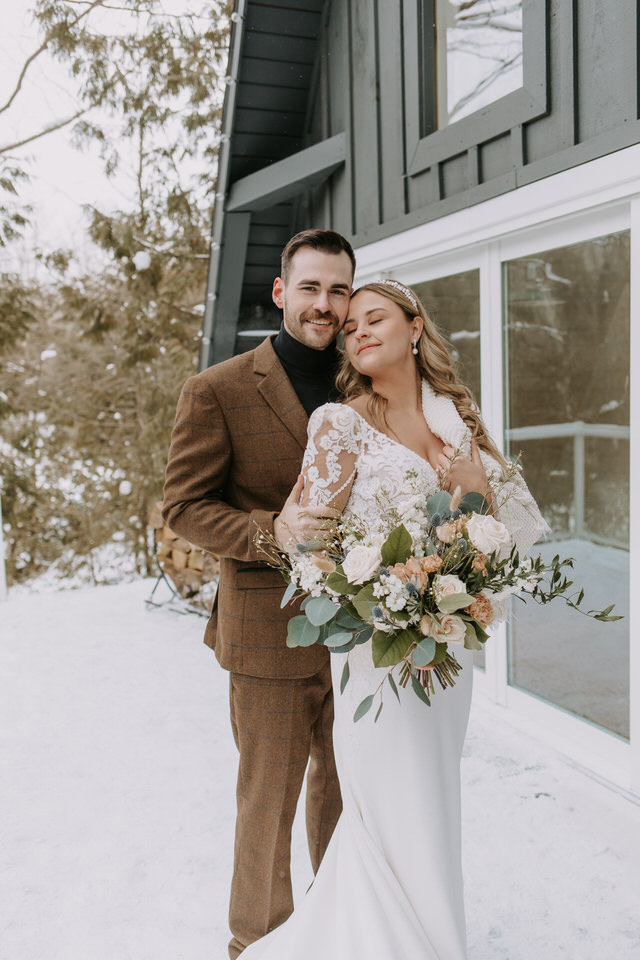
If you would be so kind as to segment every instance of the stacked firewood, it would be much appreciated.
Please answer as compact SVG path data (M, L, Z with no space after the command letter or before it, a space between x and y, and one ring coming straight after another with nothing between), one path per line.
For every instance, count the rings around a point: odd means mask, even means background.
M209 613L217 586L219 571L219 561L217 557L204 551L200 548L177 536L163 521L160 510L160 503L155 503L149 519L149 526L153 529L157 559L163 572L173 585L177 593L191 605Z

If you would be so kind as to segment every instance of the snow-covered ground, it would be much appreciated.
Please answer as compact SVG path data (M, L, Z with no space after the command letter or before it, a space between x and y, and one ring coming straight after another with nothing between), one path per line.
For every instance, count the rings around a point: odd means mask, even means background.
M54 593L13 592L0 611L0 956L6 960L226 960L227 891L232 859L236 755L228 720L226 676L202 641L203 619L143 606L152 583L140 582ZM501 710L476 699L463 763L465 868L470 960L638 960L640 951L640 806L593 780L541 744L514 730ZM294 881L299 896L310 880L302 823L297 821L294 842Z

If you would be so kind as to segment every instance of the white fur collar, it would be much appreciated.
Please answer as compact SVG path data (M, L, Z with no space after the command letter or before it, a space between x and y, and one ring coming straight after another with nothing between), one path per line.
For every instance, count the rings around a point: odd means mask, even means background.
M456 449L461 448L464 455L469 454L465 448L470 440L471 432L460 416L452 399L443 395L438 395L427 381L422 379L422 408L425 419L432 432L440 437L443 441Z

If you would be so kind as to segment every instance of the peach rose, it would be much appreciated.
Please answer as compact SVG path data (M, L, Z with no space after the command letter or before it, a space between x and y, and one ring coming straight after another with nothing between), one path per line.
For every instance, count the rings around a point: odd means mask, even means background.
M426 573L431 573L437 571L440 567L442 563L441 557L436 554L425 557L419 562L421 562L422 569Z
M439 604L441 600L447 596L466 593L466 587L463 581L453 575L439 575L434 578L433 590L436 601Z
M485 554L479 553L472 559L472 566L473 570L486 574L487 570L488 557Z
M444 615L440 617L439 625L434 618L428 614L424 614L420 621L419 628L421 633L426 636L431 636L438 642L448 642L463 643L466 635L466 624L460 617L453 615Z
M482 595L475 595L473 603L467 608L466 612L484 628L491 624L494 619L494 612L491 603L488 598Z
M414 557L410 557L404 564L400 563L394 565L389 569L389 573L396 576L403 583L411 582L422 593L427 583L428 577L421 565L421 561Z

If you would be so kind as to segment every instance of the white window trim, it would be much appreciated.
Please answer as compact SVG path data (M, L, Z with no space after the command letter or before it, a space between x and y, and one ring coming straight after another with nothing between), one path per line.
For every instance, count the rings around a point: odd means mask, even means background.
M502 262L630 228L631 232L631 318L640 318L640 144L526 186L496 198L357 249L356 285L391 275L409 285L473 269L480 269L480 302L482 409L488 428L497 441L503 437L502 300ZM486 671L476 671L476 692L507 708L513 722L610 783L640 797L640 617L632 608L630 614L630 742L508 683L507 632L503 624L486 647ZM640 435L636 425L640 408L640 384L632 376L631 490L640 489ZM633 370L640 368L640 330L631 322L630 362ZM640 544L640 510L631 498L631 545ZM640 582L640 549L636 546L630 557L631 584Z
M411 264L427 264L439 257L448 264L452 255L461 257L479 244L499 239L503 242L511 235L542 225L561 224L567 219L588 211L593 214L596 208L605 208L640 195L640 143L625 149L533 183L444 217L358 248L357 257L356 286Z

